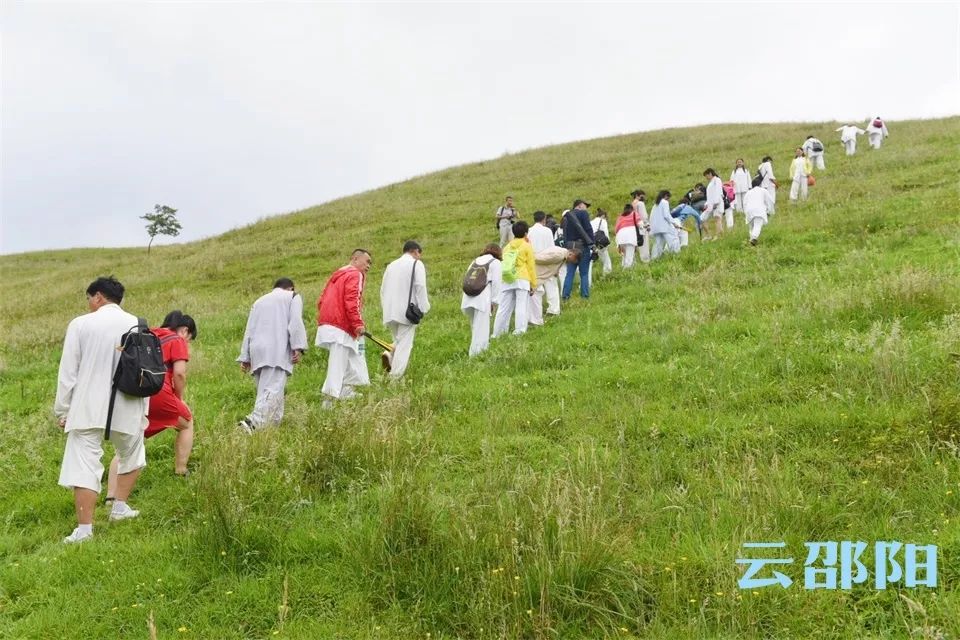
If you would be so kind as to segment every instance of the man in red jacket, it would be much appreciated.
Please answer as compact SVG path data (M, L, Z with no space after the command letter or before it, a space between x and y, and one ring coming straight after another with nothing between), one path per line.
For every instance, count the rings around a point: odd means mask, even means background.
M369 377L365 356L363 337L365 327L362 315L363 291L366 276L371 264L371 255L366 249L357 249L351 254L350 264L339 269L330 277L317 303L318 312L317 317L318 329L315 344L330 351L327 373L322 392L327 397L322 405L326 408L332 406L332 400L347 399L360 396L353 387L369 384Z

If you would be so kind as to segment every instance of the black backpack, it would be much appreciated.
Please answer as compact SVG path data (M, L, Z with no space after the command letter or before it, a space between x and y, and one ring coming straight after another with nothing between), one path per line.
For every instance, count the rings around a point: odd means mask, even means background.
M488 278L488 269L490 262L482 265L478 265L475 260L467 270L463 280L462 289L465 294L469 296L476 296L483 292L489 283Z
M764 177L758 169L758 172L753 178L751 182L752 187L759 187L763 183Z
M104 438L109 440L116 395L118 391L130 396L147 397L155 395L162 389L166 372L161 346L161 342L155 334L151 332L144 318L138 318L138 324L122 335L120 348L120 357L114 374Z

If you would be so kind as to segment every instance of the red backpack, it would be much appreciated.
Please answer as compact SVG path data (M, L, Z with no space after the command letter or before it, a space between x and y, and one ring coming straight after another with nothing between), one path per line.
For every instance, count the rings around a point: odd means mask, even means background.
M873 120L872 125L874 128L881 129L884 127L883 122L881 119L877 118L878 119Z

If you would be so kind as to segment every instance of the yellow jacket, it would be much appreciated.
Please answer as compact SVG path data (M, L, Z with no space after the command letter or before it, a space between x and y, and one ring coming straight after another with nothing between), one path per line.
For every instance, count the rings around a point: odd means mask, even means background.
M793 179L796 175L799 168L800 170L800 161L802 160L803 171L805 176L810 176L813 172L812 165L809 159L805 157L796 157L791 164L790 171L790 178Z
M509 248L515 248L518 252L516 265L517 280L522 279L529 281L531 289L538 287L537 286L536 263L534 254L531 244L524 238L515 238L504 248L504 252Z

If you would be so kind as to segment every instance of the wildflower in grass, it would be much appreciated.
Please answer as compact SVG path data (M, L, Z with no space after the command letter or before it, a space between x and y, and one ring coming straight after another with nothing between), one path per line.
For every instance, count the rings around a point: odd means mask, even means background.
M232 595L233 593L233 591L231 590L229 590L225 592L225 595Z
M182 633L186 633L188 630L188 628L184 626L182 626L178 628L178 632Z

